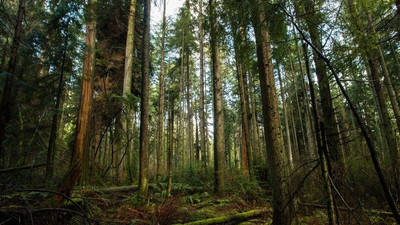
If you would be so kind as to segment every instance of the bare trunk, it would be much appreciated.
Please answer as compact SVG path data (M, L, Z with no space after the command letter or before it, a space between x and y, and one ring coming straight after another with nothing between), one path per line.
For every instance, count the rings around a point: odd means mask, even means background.
M333 105L330 88L329 77L326 66L324 62L318 55L314 50L313 57L315 65L318 82L320 98L322 109L322 120L325 126L326 133L327 137L328 148L330 156L336 164L335 168L342 174L344 167L344 156L343 149L340 144L339 136L337 130L337 122L335 116L335 111ZM305 7L305 11L308 15L308 18L305 19L312 43L320 52L323 52L323 48L320 35L318 28L320 22L312 18L316 18L316 10L315 5L313 1L308 0L303 2Z
M92 105L93 91L93 79L95 50L95 22L96 24L94 6L97 0L89 0L87 7L88 7L87 13L88 13L86 29L86 46L83 70L82 89L80 100L76 129L75 139L72 151L72 157L70 169L59 186L57 191L64 194L69 195L72 189L80 177L83 163L83 158L84 152L89 150L88 148L89 138L88 134L90 122L90 114ZM54 198L61 204L64 199L61 195L55 195Z
M251 8L251 15L256 38L257 54L260 82L262 103L266 146L268 146L267 151L267 159L269 164L270 178L270 183L273 194L273 220L275 224L288 225L292 223L293 214L291 211L293 208L293 204L288 198L289 191L288 189L288 185L285 185L283 181L287 175L288 172L286 167L287 159L284 149L283 141L280 118L278 109L278 105L271 56L270 43L269 45L270 38L265 26L263 26L265 19L267 18L262 10L262 0L250 0Z
M13 106L14 102L12 93L15 80L15 72L17 61L18 51L20 44L23 16L24 18L25 4L26 0L20 0L19 2L17 18L15 25L13 40L11 48L11 53L9 61L8 70L7 68L8 75L6 78L4 86L3 93L1 101L0 114L0 167L4 167L5 162L4 155L4 149L3 142L5 139L5 129L10 119L11 114L11 110Z
M326 193L326 201L328 214L329 224L332 225L336 224L336 219L334 207L333 195L329 179L327 159L328 156L323 153L327 151L326 148L327 148L326 143L324 130L323 123L320 123L319 118L316 99L315 94L313 83L310 72L310 69L308 59L308 55L306 45L303 45L303 51L306 67L306 72L309 84L310 90L312 110L313 114L315 130L317 132L316 135L318 150L319 157L321 168L321 173L323 178L324 186Z
M162 27L161 50L161 64L159 82L159 89L160 93L159 100L159 111L158 120L159 118L158 125L158 137L159 145L158 143L157 162L157 172L156 176L157 184L159 181L161 162L162 157L163 159L164 147L164 128L165 94L164 80L165 70L165 44L166 22L166 0L163 0L163 14Z
M189 62L189 52L187 52L186 55L186 87L187 115L187 124L188 128L187 132L188 138L189 160L190 169L192 169L193 159L193 130L192 117L191 100L191 96L190 92L191 88L191 84L189 72L190 65Z
M150 81L149 83L150 55L150 16L151 0L145 0L144 5L144 12L143 25L144 29L143 40L143 47L142 70L142 81L141 102L140 111L141 109L140 124L140 138L139 161L139 191L138 200L144 202L148 197L148 169L149 165L148 161L149 149L149 128L148 130L149 122L149 89Z
M172 100L171 107L169 113L169 137L168 156L167 166L168 168L168 176L167 193L167 197L169 197L171 196L172 184L172 164L173 148L173 144L174 140L173 136L174 128L174 100Z
M128 27L126 39L125 54L124 76L123 87L123 96L128 99L131 92L132 81L133 69L133 64L134 50L135 26L136 4L136 0L130 0L130 5L128 17ZM133 141L131 127L131 105L128 103L123 106L122 129L126 135L122 135L122 143L124 146L125 161L123 158L122 165L123 169L126 160L126 165L128 170L128 176L130 173L130 157L132 149L131 148L131 142ZM119 177L120 181L123 177ZM121 172L125 173L125 170Z
M55 146L57 134L57 128L60 108L61 100L63 92L64 86L64 73L65 61L67 52L68 40L68 27L69 19L68 19L66 27L66 32L64 42L64 46L62 58L62 62L60 75L58 85L58 89L56 98L56 102L53 115L52 122L51 130L50 134L49 143L47 151L46 170L46 182L50 181L53 177L53 167L55 150Z
M285 125L286 137L288 153L288 159L290 163L292 168L293 168L293 154L291 144L291 139L290 130L287 112L286 102L284 94L283 86L280 69L278 64L278 76L280 88L280 92L281 96L282 104L284 115L284 121Z
M206 177L207 175L207 164L206 143L206 131L207 122L205 116L205 97L204 90L205 86L204 77L204 50L203 25L202 27L203 19L203 0L199 0L199 37L200 59L200 137L201 141L200 144L202 155L202 163L204 174Z
M213 102L214 108L213 112L214 118L214 192L218 195L222 195L224 187L224 172L225 168L224 163L224 118L222 92L222 80L220 71L219 46L217 32L218 27L217 24L217 16L215 8L215 0L209 0L210 13L211 35L211 57L212 65L213 87Z
M260 136L259 132L258 125L257 117L254 91L253 86L254 85L253 80L253 74L249 71L248 70L249 84L249 93L251 109L252 133L252 138L254 153L260 157L263 155L261 151L261 147Z
M234 40L234 45L237 75L238 79L238 85L240 100L240 107L242 126L242 161L243 165L242 170L245 176L248 176L250 179L253 178L252 170L253 158L253 153L250 133L249 114L249 107L247 91L247 78L244 67L243 62L245 60L242 53L243 49L244 33L244 29L242 26L238 25L236 20L232 19L231 24L233 32Z

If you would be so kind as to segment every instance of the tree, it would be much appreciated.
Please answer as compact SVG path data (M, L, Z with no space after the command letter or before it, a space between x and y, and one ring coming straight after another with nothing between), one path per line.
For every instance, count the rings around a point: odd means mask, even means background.
M256 38L257 56L261 91L262 103L262 110L264 122L265 138L267 149L267 159L269 164L270 178L270 184L273 194L273 221L277 224L288 225L292 223L293 214L289 211L292 207L288 197L288 187L284 183L285 176L287 175L287 169L285 166L287 162L287 158L284 149L280 118L278 108L277 97L271 57L270 43L270 35L264 23L266 18L263 5L261 0L249 0L251 7L251 16Z
M214 192L219 195L223 195L224 183L224 118L222 92L222 82L220 70L219 48L217 16L216 11L216 0L209 0L209 8L210 12L209 17L211 28L210 37L212 69L213 98L214 134Z
M331 95L330 80L330 76L328 75L326 65L314 50L313 54L313 58L315 65L316 74L318 79L319 92L322 109L322 120L325 125L326 129L327 140L330 157L337 163L337 170L345 173L345 162L343 149L340 143L339 134L337 127L337 121ZM323 1L305 0L306 1L296 2L297 5L296 10L298 15L305 14L304 19L313 45L321 52L323 52L323 47L319 30L318 30L322 20L323 15L319 12L319 8ZM303 7L304 11L300 11L300 7Z
M148 195L148 169L149 139L149 90L149 86L150 53L150 18L151 0L145 0L144 5L144 9L143 28L144 26L143 42L142 49L143 47L142 70L142 80L141 103L140 108L141 112L140 121L140 140L139 159L140 157L139 166L139 189L138 198L139 202L143 202L147 199Z
M132 92L131 89L132 84L133 62L133 58L134 58L133 54L134 50L135 26L136 4L136 0L130 0L130 4L128 18L128 27L126 40L125 53L125 66L124 70L123 93L123 97L128 99ZM126 132L125 139L127 152L126 156L127 160L130 160L130 150L131 152L130 146L133 139L130 127L131 115L131 104L125 104L125 112L123 120L123 128ZM128 164L128 169L130 169L129 166Z
M64 90L64 70L66 58L68 43L68 26L70 21L69 17L66 24L65 33L66 33L64 39L64 47L62 55L62 61L61 70L59 78L57 95L56 98L56 102L54 110L55 110L52 121L51 131L49 141L46 164L46 180L48 181L53 178L54 169L54 165L55 143L57 135L58 118L59 118L60 105L62 100L62 94Z
M201 138L200 146L202 154L202 163L205 176L207 175L207 170L206 137L206 131L207 122L205 116L205 99L204 88L205 84L204 83L204 44L203 17L203 1L201 0L199 2L199 35L200 65L200 118L200 140Z
M159 89L160 93L159 98L159 116L158 121L159 119L158 127L159 125L158 136L158 141L159 141L157 157L157 183L159 180L160 172L161 160L164 150L164 126L165 96L164 78L165 70L165 46L166 24L166 0L163 0L163 13L162 26L161 49L161 68L159 80Z
M84 59L83 72L82 88L79 106L79 110L77 119L76 132L72 152L71 167L61 183L58 187L58 192L69 195L72 189L78 180L81 174L83 161L83 155L85 151L88 151L88 138L90 122L92 102L93 92L93 76L95 52L96 17L94 9L95 9L96 0L89 0L87 6L86 42L85 55ZM53 197L60 202L61 202L65 199L58 194Z
M1 101L0 114L0 167L4 166L4 148L3 143L5 139L6 126L10 119L11 110L13 107L14 102L12 93L16 75L15 76L15 72L17 61L18 51L20 44L23 16L24 18L25 4L26 0L19 0L17 19L15 26L12 44L11 48L11 52L9 60L9 64L7 70L8 75L7 75Z

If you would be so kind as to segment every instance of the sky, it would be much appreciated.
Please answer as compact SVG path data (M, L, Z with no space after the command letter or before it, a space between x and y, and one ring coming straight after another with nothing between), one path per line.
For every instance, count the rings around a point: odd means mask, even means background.
M162 22L163 6L162 0L157 0L157 5L158 6L154 5L154 1L152 1L151 16L151 23L152 25L159 24ZM166 17L178 15L177 14L178 12L180 7L182 6L185 0L165 0L167 1L166 4L167 9L166 10Z

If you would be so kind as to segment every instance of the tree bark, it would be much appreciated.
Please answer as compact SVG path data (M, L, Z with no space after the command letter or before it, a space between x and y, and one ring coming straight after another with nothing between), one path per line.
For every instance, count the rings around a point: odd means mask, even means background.
M203 0L199 0L199 38L200 60L200 137L201 141L200 144L202 155L202 165L205 178L207 175L207 165L206 142L206 134L205 129L206 131L207 122L205 116L205 102L204 98L205 98L204 90L205 86L204 77L204 44L203 17Z
M167 166L168 168L168 176L167 193L167 197L169 197L171 196L172 184L172 164L173 148L173 144L174 140L173 136L174 126L174 100L172 100L169 113L169 137L168 156Z
M150 76L149 72L150 66L150 18L151 0L144 0L144 12L143 25L144 29L143 40L143 47L142 70L142 81L141 102L140 111L141 109L140 124L140 134L139 165L139 187L138 200L143 202L143 204L148 197L148 169L149 165L148 161L149 149L149 128L148 130L149 122L149 87L150 85L149 80Z
M218 27L217 22L217 16L216 11L215 0L209 0L210 13L211 35L210 33L211 41L211 57L212 65L213 87L213 103L214 107L213 111L214 119L214 190L215 194L219 195L223 195L224 183L224 168L225 170L224 161L224 113L223 109L222 88L222 80L220 70L219 47L217 32Z
M325 125L327 138L328 148L330 156L337 165L336 167L340 172L344 167L344 155L343 150L340 144L339 136L337 130L337 121L335 117L335 111L333 105L330 89L329 78L326 66L321 58L313 51L313 57L316 69L316 72L318 80L319 91L322 109L322 120ZM318 16L316 13L316 9L314 1L310 0L303 1L305 12L307 15L305 19L310 36L311 41L316 48L321 52L323 51L320 34L318 28L320 24Z
M266 18L265 14L262 10L262 0L249 0L252 6L251 9L251 13L252 21L255 32L258 64L261 91L264 125L264 132L267 149L267 158L269 165L270 183L273 194L273 210L274 208L273 219L274 223L284 225L288 225L292 223L293 214L291 211L293 208L293 204L287 197L289 193L288 187L283 181L287 175L288 172L286 167L287 159L284 149L283 141L280 118L278 109L278 105L271 56L271 51L269 42L270 38L269 34L264 23Z
M76 131L72 153L71 165L69 170L61 183L58 187L58 192L62 193L68 196L81 175L84 151L88 151L89 138L88 134L90 123L90 114L92 105L93 91L93 76L94 70L95 48L95 27L96 21L95 16L95 9L96 0L88 0L87 10L88 16L86 27L86 45L83 69L82 89L81 93L78 116L77 119ZM65 200L59 195L55 195L54 197L60 204Z
M46 170L46 182L50 181L53 177L53 172L54 168L53 166L54 162L55 146L57 135L57 129L60 107L61 101L64 89L64 70L67 51L68 43L68 27L70 19L68 19L66 26L66 32L64 42L64 47L63 51L62 60L61 70L59 78L57 95L56 98L56 102L53 115L52 122L51 130L50 134L49 143L47 151Z
M289 123L288 119L287 112L286 102L284 94L283 86L280 69L278 64L278 77L279 81L281 98L282 102L283 111L284 115L284 119L286 135L288 152L288 159L290 163L292 168L293 168L293 154L291 144L291 139Z
M125 54L124 76L123 87L123 96L129 100L128 96L132 93L131 89L132 85L133 67L134 50L135 28L136 4L136 0L130 0L130 5L128 17L128 27L126 39ZM124 146L125 144L126 161L128 172L128 174L131 174L130 167L130 157L132 149L131 148L131 142L133 142L131 126L131 105L129 101L128 104L125 104L123 112L122 125L122 129L125 130L125 135L122 136Z
M156 176L157 184L159 181L161 162L162 157L163 159L164 145L164 131L165 97L164 77L165 73L165 46L166 24L166 0L163 0L163 13L162 26L161 49L161 64L159 82L159 90L160 94L159 99L159 113L158 124L159 128L158 133L158 140L159 142L157 156L157 172Z
M242 164L242 170L245 176L248 176L251 180L253 177L252 171L253 165L253 152L250 133L249 114L249 107L247 91L247 79L245 69L243 63L244 59L242 51L243 51L244 32L244 28L240 25L238 25L235 18L231 19L231 23L234 41L234 45L236 66L236 70L238 81L238 85L240 101L240 107L242 126Z
M4 150L3 142L5 139L5 129L10 119L11 114L11 110L13 106L14 102L12 93L15 80L15 72L17 61L18 51L20 44L22 25L22 21L24 16L25 8L25 4L26 0L20 0L19 3L17 17L11 49L11 53L8 67L7 72L8 74L5 81L1 102L0 113L0 167L5 167Z
M310 68L308 58L308 53L306 45L303 45L303 50L304 58L306 66L306 73L309 85L310 91L312 111L313 116L316 135L318 152L320 163L321 168L321 172L324 184L324 188L326 192L326 203L327 207L329 224L332 225L336 224L334 204L332 189L329 180L328 164L327 159L328 156L325 154L327 146L326 145L323 123L321 123L319 118L314 88L313 81L311 77Z

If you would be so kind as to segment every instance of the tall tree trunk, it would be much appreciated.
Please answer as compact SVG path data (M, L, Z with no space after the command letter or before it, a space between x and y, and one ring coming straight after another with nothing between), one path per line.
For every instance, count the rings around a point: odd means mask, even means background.
M288 186L283 182L288 173L286 166L287 158L284 149L283 141L280 118L279 114L276 90L271 57L270 40L269 34L264 23L267 18L262 10L262 0L249 0L251 5L251 13L252 21L255 32L258 64L261 91L264 125L264 132L267 149L267 159L269 164L270 184L273 195L273 220L275 224L287 225L291 224L294 215L291 211L293 208L293 203L288 199L289 193Z
M258 157L262 156L261 147L260 136L258 126L255 98L253 84L254 86L253 79L253 75L249 69L248 74L249 88L249 92L250 102L251 107L252 135L253 149L255 153Z
M126 40L125 55L124 75L123 88L123 95L126 99L131 93L132 80L133 68L134 46L135 32L135 26L136 4L136 0L130 0L130 5L128 17L128 27ZM122 127L125 131L125 135L123 135L123 144L125 145L126 161L128 170L128 174L131 174L129 170L130 168L130 157L132 149L131 148L131 142L133 142L131 127L131 106L128 102L124 107L122 122Z
M169 136L168 157L167 164L168 176L167 193L167 197L169 197L171 196L172 184L172 164L173 148L173 144L174 140L173 136L174 130L174 100L172 100L169 113Z
M382 133L387 144L387 147L389 152L392 165L393 174L394 174L396 189L398 190L400 189L399 178L399 155L396 140L395 134L392 128L389 114L386 103L386 99L383 87L381 81L381 72L379 66L379 50L377 46L371 46L371 37L373 41L373 28L369 24L366 35L363 35L363 33L357 32L355 37L359 42L358 44L360 45L367 60L370 71L370 76L372 83L373 93L376 99L376 106L380 115L380 122L382 129ZM353 0L348 0L348 8L352 21L354 25L359 31L364 30L356 8L354 4Z
M181 57L180 55L181 60L179 82L179 95L178 104L180 104L182 109L184 108L183 100L184 86L184 57L185 51L184 53L185 45L185 31L186 30L182 29L181 51ZM184 110L179 111L180 116L179 123L180 123L179 132L179 137L180 149L176 152L180 152L181 156L180 159L181 169L181 173L183 174L185 167L185 162L184 158L185 142L184 137L185 139L184 132Z
M190 74L189 76L190 71L189 70L190 66L189 61L189 52L187 52L186 55L186 90L187 110L187 119L188 123L187 124L188 128L187 132L188 136L189 159L190 171L192 171L193 157L193 131L192 116L191 101L191 97L190 93L191 87Z
M375 47L379 57L379 61L382 69L382 76L384 80L383 83L387 91L388 96L391 104L397 127L399 133L400 131L400 111L398 103L396 98L398 97L394 88L393 87L390 74L389 73L381 47L382 46L378 45ZM371 15L368 9L366 9L368 21L370 32L372 32L372 35L376 35L376 31L372 20Z
M200 149L201 151L199 144L199 136L198 121L198 117L196 112L195 114L195 144L194 144L196 151L196 163L197 165L200 161L200 156L201 152ZM203 155L202 157L204 157Z
M293 84L295 91L294 93L295 95L296 104L295 104L300 126L301 136L301 141L298 145L298 149L301 163L306 157L307 159L306 145L306 141L305 132L303 126L304 126L303 119L303 115L301 111L300 103L299 98L298 86L296 82L296 76L293 64L293 61L291 56L289 56L290 68L290 72L293 80Z
M340 144L339 136L337 130L337 122L335 116L335 111L333 105L330 89L329 78L326 66L323 60L318 55L314 50L313 55L318 81L320 98L322 109L322 120L325 126L326 133L327 137L328 148L330 156L336 164L336 168L341 173L344 168L344 155L343 150ZM307 16L305 19L312 43L320 52L323 52L323 48L320 35L318 28L320 24L316 11L315 5L314 1L310 0L303 1L303 2Z
M69 18L66 25L66 32L64 42L64 47L63 51L62 60L61 70L59 78L57 95L56 98L56 102L53 115L52 122L51 130L50 134L49 143L47 151L46 168L46 182L50 181L53 177L53 165L54 161L51 159L54 159L53 155L55 154L55 146L57 135L57 129L60 107L61 101L63 93L64 87L64 70L67 51L68 41L68 26L70 19L71 18Z
M288 152L288 159L290 163L292 168L293 168L293 154L291 144L291 139L290 130L287 112L286 102L284 94L283 85L280 69L278 64L278 76L280 88L280 92L281 96L282 104L284 115L284 119L286 135Z
M94 70L95 48L95 29L96 25L95 12L95 8L96 0L88 0L87 11L88 14L86 28L86 45L83 69L82 89L81 94L75 136L72 152L72 157L70 169L59 186L57 191L66 195L69 195L72 189L80 177L83 163L83 158L84 152L89 150L88 148L89 138L88 134L90 122L90 114L92 105L93 91L93 76ZM61 195L55 195L54 198L61 204L64 199Z
M326 143L323 124L319 120L317 105L313 83L310 72L310 68L308 58L308 53L306 45L303 45L303 51L306 67L306 73L310 89L311 102L314 121L315 131L317 132L316 136L319 156L321 169L321 173L323 178L324 184L324 188L326 192L326 201L328 214L329 224L332 225L336 224L333 194L329 179L327 159L328 156L324 154L324 148L326 151Z
M253 153L250 133L249 116L249 107L247 91L247 78L244 67L243 62L244 58L242 53L243 49L243 42L244 40L243 35L244 29L242 26L238 25L236 20L232 18L231 23L234 39L234 45L236 66L238 81L238 85L240 100L240 107L242 126L242 141L243 145L241 149L242 149L243 165L242 169L244 173L244 175L249 177L250 179L253 178L252 169L253 157Z
M166 0L163 0L163 12L162 27L161 50L161 68L159 80L159 89L160 93L159 100L159 118L158 124L159 128L158 133L158 140L159 142L157 156L157 175L156 173L157 184L159 181L161 162L162 157L163 159L164 145L164 126L165 96L164 78L165 72L165 44L166 22Z
M15 72L17 61L18 51L20 44L22 25L22 21L24 16L25 8L25 4L26 0L19 0L17 19L15 26L14 34L11 49L11 53L7 70L8 75L7 75L4 87L1 101L0 114L0 167L3 167L5 165L3 140L5 140L5 129L10 119L10 115L14 102L12 93L15 80Z
M200 144L202 155L202 164L204 175L207 176L207 165L206 142L206 134L205 129L206 131L207 122L205 118L205 102L204 98L205 98L204 90L205 86L204 77L204 46L203 48L204 42L203 37L204 33L203 28L203 0L199 0L199 38L200 60L200 137L201 141Z
M301 86L301 90L304 94L303 99L303 105L305 108L305 113L306 131L307 135L306 136L306 144L308 151L307 153L309 157L314 158L316 154L316 150L315 131L313 131L313 125L311 115L312 117L311 112L308 100L307 88L306 83L304 79L306 76L303 70L300 51L297 40L297 36L295 31L293 28L293 32L295 43L296 51L296 55L299 66L299 70L301 75L300 77L302 85Z
M213 111L214 119L214 192L218 195L222 195L224 187L224 168L225 170L224 161L224 114L223 110L222 87L222 80L220 70L219 47L217 32L218 27L217 24L217 16L216 11L215 0L209 0L210 13L211 35L210 33L211 41L211 57L212 65L213 87L213 103L214 107Z
M139 191L138 200L143 202L147 199L148 195L148 169L149 165L148 161L149 149L149 128L148 130L149 122L149 84L150 54L150 18L151 0L144 0L144 12L143 25L144 29L143 40L143 47L142 70L142 81L141 102L140 111L141 109L140 124L140 134L139 165Z

